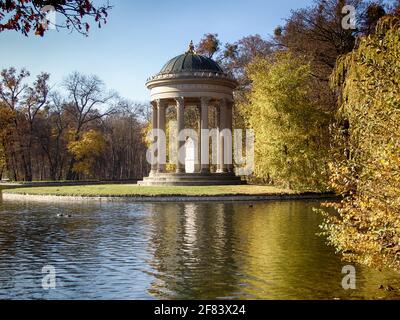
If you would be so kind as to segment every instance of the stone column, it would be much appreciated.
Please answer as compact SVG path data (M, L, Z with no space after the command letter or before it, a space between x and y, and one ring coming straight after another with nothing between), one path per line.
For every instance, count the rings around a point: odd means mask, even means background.
M201 152L200 153L201 173L210 173L209 154L209 132L208 113L210 98L202 97L201 100L201 105L200 136L199 134L200 140L200 148Z
M229 129L231 133L230 135L231 139L231 146L228 150L229 153L228 158L230 163L228 164L227 165L227 171L230 173L234 173L233 156L233 109L234 104L233 101L229 101L227 105L227 129Z
M158 128L158 114L157 103L153 101L152 104L152 129L155 130ZM153 164L151 165L151 169L150 176L154 175L157 172L158 168L158 164L155 160L158 158L154 155L153 156ZM155 137L153 140L153 143L155 143Z
M160 99L157 100L158 118L158 129L166 133L166 121L165 117L166 105L164 100ZM165 138L163 142L162 139L158 138L158 151L159 153L161 149L164 152L166 152ZM158 168L157 172L160 173L164 173L166 168L165 163L164 164L160 163L158 163Z
M177 108L177 127L178 135L183 130L184 130L184 97L180 97L175 99ZM176 173L185 173L185 163L180 163L179 159L185 159L185 151L184 149L185 141L177 141L177 162Z
M197 162L195 158L195 160L194 171L197 173L201 172L201 105L197 105L197 110L199 113L198 130L197 135L198 133L197 149L196 147L197 153Z
M226 165L224 163L224 138L222 134L222 132L226 127L227 106L225 98L220 101L219 112L218 131L219 135L218 142L218 167L217 172L220 173L226 173L227 171Z

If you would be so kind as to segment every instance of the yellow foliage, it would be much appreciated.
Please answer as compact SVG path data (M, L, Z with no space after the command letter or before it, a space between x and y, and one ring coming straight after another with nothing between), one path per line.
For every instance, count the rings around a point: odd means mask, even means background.
M83 134L81 138L77 141L72 141L68 143L68 150L74 157L77 161L74 165L73 170L77 173L82 173L86 175L91 175L91 170L94 164L97 157L99 157L104 150L106 145L105 139L101 133L95 130L89 130Z
M378 268L388 267L400 271L400 82L400 19L386 16L378 25L376 34L361 39L359 47L338 61L335 72L332 77L332 84L341 90L340 109L336 131L334 158L330 166L332 171L331 186L346 197L340 203L332 204L339 212L339 216L326 215L326 221L323 227L330 241L347 260L354 261Z
M257 59L249 65L247 72L253 84L252 89L248 96L247 101L239 105L240 112L247 120L247 125L255 130L255 173L256 177L272 182L283 184L298 190L325 190L328 182L326 157L329 144L329 134L328 130L331 115L326 112L312 99L310 94L313 89L313 81L309 65L304 63L303 59L296 57L290 53L277 53L273 60Z

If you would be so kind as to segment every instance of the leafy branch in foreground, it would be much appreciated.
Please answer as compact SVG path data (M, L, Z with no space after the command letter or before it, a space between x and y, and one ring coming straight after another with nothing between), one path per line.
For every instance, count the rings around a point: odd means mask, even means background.
M99 6L94 5L94 1L88 0L0 0L0 33L6 31L14 30L20 32L26 36L34 29L36 35L43 36L47 30L47 26L49 22L46 18L46 13L50 10L54 10L54 12L63 18L61 23L59 18L54 25L55 28L62 28L77 32L84 35L88 35L90 25L85 18L93 18L99 28L105 23L112 6L107 3L103 5Z

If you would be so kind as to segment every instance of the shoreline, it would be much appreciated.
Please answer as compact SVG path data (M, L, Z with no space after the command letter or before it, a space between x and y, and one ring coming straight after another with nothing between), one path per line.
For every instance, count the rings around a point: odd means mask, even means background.
M0 181L0 188L6 189L19 188L42 187L52 187L75 186L98 186L112 184L118 184L122 185L127 184L136 184L140 179L134 179L132 180L118 180L108 181L94 180L72 181L43 181L21 182L8 182Z
M186 202L256 202L279 201L302 200L332 200L339 199L340 196L333 194L314 193L294 194L282 194L260 195L238 195L198 196L186 196L182 195L166 196L73 196L51 195L45 195L23 194L3 192L1 197L3 201L20 201L43 202L120 202L155 203Z

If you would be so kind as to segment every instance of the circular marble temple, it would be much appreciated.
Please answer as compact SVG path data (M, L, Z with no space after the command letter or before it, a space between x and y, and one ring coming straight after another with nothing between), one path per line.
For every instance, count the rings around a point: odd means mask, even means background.
M184 128L185 110L190 107L195 107L199 115L196 144L194 151L194 170L188 173L188 158L185 149L188 137L180 135L173 147L175 149L176 159L185 159L185 161L175 160L176 172L167 172L165 162L158 157L152 164L150 175L138 184L152 186L163 185L223 185L244 184L240 177L235 175L232 157L232 114L234 100L233 92L237 86L237 82L221 68L219 64L210 58L197 54L191 41L187 52L172 59L166 63L159 73L149 79L145 85L150 89L152 108L152 128L166 132L166 112L169 107L176 108L176 130L178 134L189 128ZM212 129L214 136L209 132L210 111L211 107L214 111L216 127ZM210 142L214 138L216 142L216 157L210 157ZM154 142L160 151L162 147L163 139L154 138ZM213 165L217 169L211 172L210 158L218 161Z

